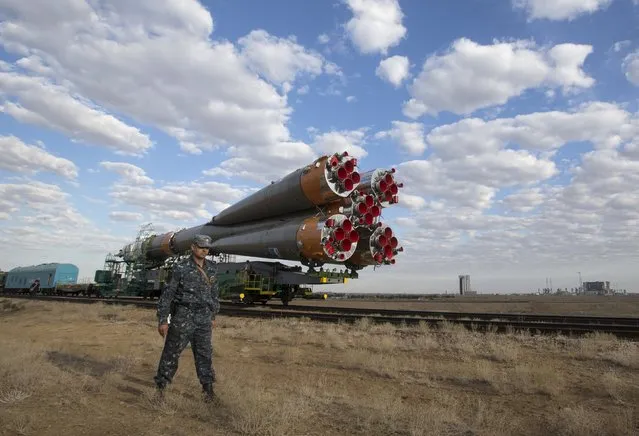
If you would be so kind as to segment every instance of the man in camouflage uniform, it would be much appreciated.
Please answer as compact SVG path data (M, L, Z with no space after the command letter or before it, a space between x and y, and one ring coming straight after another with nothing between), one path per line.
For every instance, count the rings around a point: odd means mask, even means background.
M214 400L213 385L215 381L215 374L212 363L212 329L216 315L219 311L219 299L215 263L205 258L212 244L210 237L203 235L195 235L191 248L192 254L185 260L177 264L173 269L171 281L160 297L157 310L158 330L161 336L166 338L157 373L154 379L161 395L173 378L177 370L179 357L190 341L194 355L196 372L207 401ZM167 324L170 313L171 323Z

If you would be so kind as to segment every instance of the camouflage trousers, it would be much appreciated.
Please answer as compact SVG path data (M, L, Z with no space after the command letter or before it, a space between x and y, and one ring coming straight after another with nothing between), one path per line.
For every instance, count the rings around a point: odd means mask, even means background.
M171 321L158 367L154 380L158 386L165 386L171 382L178 368L178 359L190 341L194 357L196 373L201 384L215 383L215 373L212 363L212 343L211 312L208 308L194 310L179 306L175 314L171 316Z

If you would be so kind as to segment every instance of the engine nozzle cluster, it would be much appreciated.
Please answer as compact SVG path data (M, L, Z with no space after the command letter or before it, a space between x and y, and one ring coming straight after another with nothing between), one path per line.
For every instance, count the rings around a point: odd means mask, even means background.
M378 222L381 215L381 207L379 203L372 194L365 194L364 190L355 190L349 197L350 204L347 206L343 206L340 208L340 212L348 216L357 228L362 227L371 228Z
M399 239L395 236L391 227L380 222L376 230L370 235L370 249L372 258L379 264L395 264L395 260L394 258L399 252L403 251L403 248L399 246Z
M397 183L393 174L395 173L395 169L393 168L379 174L379 175L372 183L372 189L379 202L386 206L398 203L399 199L398 196L399 188L403 188L403 183Z
M361 176L357 169L357 159L348 155L347 151L333 154L326 162L326 167L327 179L334 184L338 194L350 194L359 184L361 180Z

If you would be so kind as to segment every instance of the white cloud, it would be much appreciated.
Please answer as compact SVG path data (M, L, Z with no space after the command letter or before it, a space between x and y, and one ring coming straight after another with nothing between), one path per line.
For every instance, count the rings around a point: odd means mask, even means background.
M427 205L425 199L420 196L407 194L401 194L401 202L397 204L411 210L418 210L423 208Z
M428 111L427 106L423 103L413 98L412 98L405 102L402 111L404 115L412 119L416 119Z
M129 184L136 185L149 185L153 184L153 180L150 177L146 176L146 173L143 169L131 164L123 162L116 162L104 161L100 162L100 166L108 170L116 173L123 177L124 181Z
M343 73L340 67L336 64L332 62L325 62L324 65L324 72L329 75L343 76Z
M27 183L15 184L0 184L0 200L2 203L2 211L7 212L15 213L21 210L21 208L29 208L40 211L46 211L56 204L60 204L65 200L66 194L56 185L54 185L31 181Z
M320 154L330 154L347 151L350 155L360 159L368 155L368 153L363 147L365 140L367 129L363 128L362 129L347 131L333 131L321 134L315 136L313 146Z
M169 183L161 187L147 186L133 186L126 183L118 183L113 186L109 195L114 199L116 206L126 206L157 217L172 219L180 221L180 225L195 225L210 218L216 213L229 206L245 196L247 191L235 188L227 184L209 181L207 182L195 182Z
M455 180L462 180L475 181L488 186L503 187L518 184L528 184L548 179L559 173L554 162L549 160L537 157L527 151L506 149L497 151L493 153L475 156L471 155L462 157L448 162L446 166L448 176Z
M72 161L55 156L39 147L25 144L19 139L13 136L0 136L0 169L8 171L30 174L32 175L40 171L51 172L55 173L67 179L75 179L78 175L78 168Z
M513 7L517 9L525 9L529 21L537 19L544 19L560 21L561 20L567 20L571 21L583 15L594 13L601 10L605 10L612 2L612 0L512 0Z
M513 118L504 118L487 121L476 118L465 119L455 123L434 128L426 137L427 143L444 159L453 159L466 155L494 153L510 143L517 144L526 149L542 151L552 151L571 141L591 141L599 148L609 148L617 146L622 142L632 140L639 132L639 123L637 118L616 105L600 102L590 102L570 112L550 111L519 115Z
M201 142L196 143L188 141L179 141L179 145L181 150L188 154L197 155L201 155L205 151L210 151L216 148L216 147L212 145L207 143Z
M561 87L565 93L572 92L580 88L590 88L595 80L585 74L581 68L586 58L592 51L592 46L567 43L556 45L550 48L538 48L530 41L496 42L491 45L482 45L463 37L455 41L447 53L430 57L425 61L422 71L409 87L412 99L405 104L404 113L414 118L425 113L436 114L442 111L448 111L459 114L468 114L478 109L504 104L512 98L522 95L526 90L544 86L550 88Z
M634 155L639 135L639 118L617 106L607 103L593 102L569 112L554 111L528 114L488 121L477 119L466 119L452 124L436 127L426 135L426 141L432 152L428 160L415 160L400 164L398 171L400 179L406 177L405 190L408 195L419 195L427 200L436 199L443 202L448 207L464 207L474 209L486 209L492 205L496 195L502 188L518 186L523 189L534 189L533 184L545 181L560 173L552 158L555 151L569 142L586 141L593 143L597 150L614 152L631 160ZM620 169L609 162L607 169L600 169L601 177ZM594 175L596 167L590 167L589 172Z
M545 196L540 188L536 187L537 188L528 188L520 190L504 198L503 202L510 210L517 212L529 212L544 202Z
M37 56L28 56L19 59L14 63L26 70L30 70L31 71L39 74L45 76L52 74L53 70L42 63L41 59Z
M71 196L56 185L32 181L19 184L0 184L0 217L4 212L10 219L0 224L0 241L13 249L0 251L0 264L5 268L53 261L74 263L79 266L81 277L88 277L92 279L95 269L102 267L106 253L116 251L129 241L131 237L118 237L103 226L97 226L79 212L70 204Z
M57 1L54 9L48 1L34 0L26 7L20 2L5 3L2 12L6 19L0 27L0 41L8 52L17 53L46 68L51 81L62 83L72 96L82 95L83 100L141 123L153 125L172 135L178 131L177 140L188 143L182 147L192 151L202 145L205 149L228 145L257 148L291 140L287 124L291 111L285 95L280 95L272 85L259 78L247 65L247 59L269 68L268 75L273 80L288 80L301 70L317 72L318 59L289 40L274 39L263 33L249 34L243 41L252 43L256 40L283 57L285 64L274 67L252 52L251 56L243 56L232 42L211 40L213 21L209 12L196 1L175 2L142 0L136 2L114 1L107 5L71 0ZM102 120L65 129L82 137L101 128ZM108 145L120 139L122 143L131 142L134 133L122 134L109 127L112 137ZM38 113L39 109L30 108L31 112Z
M377 138L389 137L396 141L402 150L408 153L416 155L422 154L426 150L426 145L424 141L424 127L422 123L414 122L393 121L392 124L393 128L388 131L379 132L374 136Z
M218 166L202 172L207 176L239 177L261 183L269 183L298 168L311 162L316 158L316 154L309 145L302 142L289 142L279 144L275 146L265 147L259 149L237 148L230 149L228 153L229 157Z
M547 59L547 63L551 68L547 78L548 82L557 86L561 86L564 92L573 92L581 88L589 88L594 85L595 80L587 75L582 69L585 60L593 50L592 46L581 44L563 43L554 46L545 53Z
M638 136L639 117L611 104L594 102L567 113L557 112L535 113L491 121L468 120L434 129L427 136L432 153L429 159L404 162L398 167L398 177L405 182L405 192L400 193L400 206L407 196L406 207L414 212L410 216L397 221L402 227L402 242L411 256L401 260L408 270L428 265L432 273L454 275L459 264L472 275L489 268L492 274L519 276L519 280L530 282L534 275L546 276L566 270L589 270L590 280L614 280L615 276L629 278L622 271L636 261L634 242L639 235L639 157L628 151ZM567 185L541 184L545 179L558 171L552 159L554 151L572 141L589 141L596 147L566 169ZM486 146L474 146L470 139L474 131L474 143ZM535 155L526 149L539 150ZM500 207L505 215L498 215Z
M299 74L306 73L313 75L321 75L324 62L323 57L318 53L308 50L296 43L295 38L291 37L287 39L275 37L262 30L255 30L238 40L242 53L251 67L271 82L280 85L294 81Z
M140 222L143 218L143 214L139 213L123 211L113 211L108 214L110 218L115 221L127 221Z
M351 95L352 96L347 96L346 99L347 103L352 103L356 101L357 100L356 97Z
M398 0L346 0L353 14L352 18L347 22L345 26L351 40L361 53L379 53L386 54L388 49L398 45L405 36L407 31L402 23L403 15Z
M397 87L399 87L405 78L407 78L409 73L409 61L407 57L403 56L392 56L381 61L376 70L376 75Z
M319 44L326 44L330 41L330 37L326 34L320 34L317 39Z
M622 65L623 70L626 77L629 82L636 86L639 86L639 50L636 51L627 55L624 59Z
M236 177L254 181L262 184L277 180L290 172L308 164L321 155L347 151L354 156L361 158L369 153L361 146L365 143L366 129L361 129L350 131L333 131L319 134L317 129L309 128L309 133L315 138L311 145L301 142L288 142L257 149L252 149L240 147L232 147L227 151L228 158L215 167L203 171L203 175L229 178Z
M19 184L0 184L0 212L4 211L12 220L0 229L0 235L5 234L5 242L12 246L12 250L0 255L0 262L20 262L22 258L20 254L27 250L35 250L59 257L59 250L72 247L76 248L82 244L80 235L89 236L83 231L89 228L90 222L68 203L69 195L55 185L32 181ZM94 240L103 240L106 236L103 231L94 230ZM87 239L87 245L94 246L93 242ZM54 253L48 253L53 247Z
M60 86L55 86L45 79L10 73L0 72L0 96L2 100L0 110L20 121L53 129L61 132L76 140L92 145L99 145L110 148L122 154L141 154L150 148L152 144L148 136L140 132L137 128L127 125L113 116L92 108L78 99L71 96L68 90ZM10 97L17 98L17 103L10 101Z
M455 179L448 175L446 165L436 159L416 160L404 162L397 167L397 178L404 183L404 190L399 193L400 204L405 195L419 196L428 200L437 199L451 205L472 210L480 210L489 208L492 204L495 195L499 189L483 184L481 178L477 179L476 175Z

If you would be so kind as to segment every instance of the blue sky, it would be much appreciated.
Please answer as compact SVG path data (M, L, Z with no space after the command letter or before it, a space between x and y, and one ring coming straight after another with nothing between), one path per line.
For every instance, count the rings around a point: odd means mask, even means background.
M179 8L169 1L63 3L54 6L43 0L29 7L0 0L0 134L5 163L0 162L0 241L12 249L0 254L0 269L46 261L75 262L86 277L102 266L103 256L133 239L139 225L152 221L161 232L198 224L254 190L325 153L342 151L345 145L360 158L360 170L396 165L405 184L398 206L384 210L384 219L398 231L407 250L395 266L367 272L347 290L387 290L390 284L407 291L439 291L455 289L457 274L471 274L477 291L531 291L543 286L548 275L558 287L575 287L574 270L592 271L591 280L610 280L620 288L634 289L630 265L636 261L638 182L639 7L634 0L597 0L590 9L571 0L500 2L472 0L461 2L373 0L295 1L192 1Z

